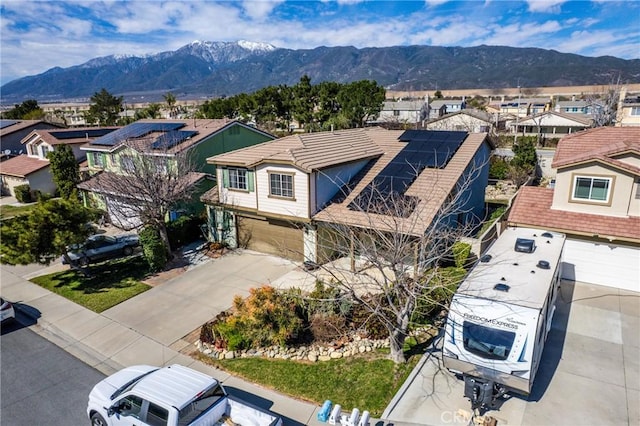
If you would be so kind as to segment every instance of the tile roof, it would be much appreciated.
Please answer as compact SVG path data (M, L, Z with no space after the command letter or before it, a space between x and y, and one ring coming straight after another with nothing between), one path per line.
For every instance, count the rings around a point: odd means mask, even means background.
M470 133L444 169L428 168L421 173L406 191L404 195L417 197L419 204L407 218L400 218L349 209L349 205L398 153L402 149L404 144L398 142L392 135L400 136L395 132L389 132L389 136L382 139L376 139L376 143L384 150L384 154L369 168L365 170L364 174L353 189L343 200L332 203L315 215L313 219L325 222L337 222L360 227L370 227L395 231L399 230L404 233L414 235L422 235L432 222L444 204L446 199L483 143L489 143L486 133Z
M261 163L276 163L291 164L307 172L353 161L377 157L383 154L383 149L373 141L386 139L397 142L397 138L403 131L390 131L375 127L343 130L331 132L306 133L293 135L212 157L206 160L209 164L228 165L233 165L245 167L253 167Z
M526 117L522 118L519 123L521 125L538 125L534 120L540 117L548 116L549 117L554 116L562 118L576 123L586 127L590 126L594 120L591 116L584 114L570 113L554 111L545 111ZM550 125L545 123L544 123L541 125Z
M513 204L508 219L509 225L520 226L530 226L572 234L582 235L591 237L596 236L603 238L615 237L617 239L640 243L640 217L617 217L555 210L551 208L553 197L553 189L537 187L522 187Z
M598 127L569 135L562 138L559 143L551 167L558 168L595 160L626 170L635 174L640 174L640 168L615 159L618 155L629 152L634 152L640 156L640 133L637 128L623 127Z
M472 108L469 108L449 113L437 118L430 121L429 123L433 123L458 115L467 115L475 118L490 123L488 124L493 124L495 120L494 121L493 115L485 111L480 110Z
M42 160L34 157L30 157L26 154L22 154L4 161L0 163L0 174L14 176L23 178L39 170L49 166L49 160Z
M183 151L200 142L205 139L234 125L238 125L272 137L274 136L255 128L249 126L236 120L222 119L191 119L187 120L177 119L147 119L134 122L136 123L182 123L186 126L179 128L180 131L197 131L198 133L181 143L165 151L170 154L175 154ZM90 144L82 148L84 150L95 151L95 150L111 152L125 145L135 149L141 152L146 152L150 150L150 144L165 132L153 132L138 138L126 140L121 143L110 146L94 144Z
M37 129L32 131L25 137L21 141L23 144L32 139L35 134L43 141L50 145L75 144L89 143L92 140L96 140L95 136L90 138L86 136L77 138L59 139L58 136L63 134L66 132L81 132L87 130L93 130L98 129L95 127L85 127L81 128L55 129ZM115 130L121 127L105 127L99 129L108 129Z
M30 127L39 125L43 128L48 128L53 129L60 128L60 126L40 120L4 120L7 121L16 121L16 123L0 129L0 137L3 137L21 130L26 129Z
M77 185L78 188L87 191L105 194L122 196L133 199L140 197L140 194L121 193L121 188L123 188L123 176L110 172L101 172L82 182ZM194 172L190 172L175 182L177 184L188 187L196 183L207 176L207 173Z

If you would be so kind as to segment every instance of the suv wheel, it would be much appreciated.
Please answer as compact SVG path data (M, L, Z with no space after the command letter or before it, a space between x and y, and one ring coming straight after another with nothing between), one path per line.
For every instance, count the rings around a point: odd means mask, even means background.
M91 425L94 426L107 426L107 424L103 417L98 413L94 413L91 417Z
M84 256L78 260L79 267L86 267L89 265L90 261L88 257Z
M128 246L126 247L124 247L123 252L124 255L127 256L131 255L133 252L133 248Z

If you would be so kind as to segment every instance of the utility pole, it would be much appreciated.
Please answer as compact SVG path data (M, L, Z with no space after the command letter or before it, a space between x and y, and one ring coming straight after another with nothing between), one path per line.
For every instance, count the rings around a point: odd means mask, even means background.
M518 130L519 122L520 109L521 93L519 79L518 77L518 79L517 86L518 90L517 114L516 115L516 124L514 138L514 147L517 143Z

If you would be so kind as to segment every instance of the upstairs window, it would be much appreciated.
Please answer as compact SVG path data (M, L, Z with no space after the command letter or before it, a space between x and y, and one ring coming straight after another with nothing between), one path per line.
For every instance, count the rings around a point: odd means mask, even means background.
M241 169L228 169L229 177L229 188L240 190L247 190L247 170Z
M223 187L232 190L254 192L254 172L247 169L239 168L222 168Z
M293 187L293 174L269 173L269 193L271 196L287 198L293 198L294 194Z
M640 116L640 106L633 106L635 107L631 107L631 115L634 116Z
M104 163L103 154L101 153L93 152L92 154L91 152L92 163L94 167L103 168L104 168Z
M135 171L135 166L133 158L129 156L122 156L120 161L122 169L127 172L132 173Z
M612 180L611 178L576 176L574 179L573 200L583 200L601 202L605 203L609 201L609 197Z

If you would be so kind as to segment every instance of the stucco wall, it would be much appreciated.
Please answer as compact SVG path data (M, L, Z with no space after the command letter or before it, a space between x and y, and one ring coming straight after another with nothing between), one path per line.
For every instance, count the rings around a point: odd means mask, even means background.
M256 184L258 199L258 210L261 212L274 214L284 216L292 216L302 218L309 218L309 189L308 175L304 172L291 166L261 165L256 169ZM291 174L293 175L293 184L294 198L290 199L275 197L269 195L269 172Z

